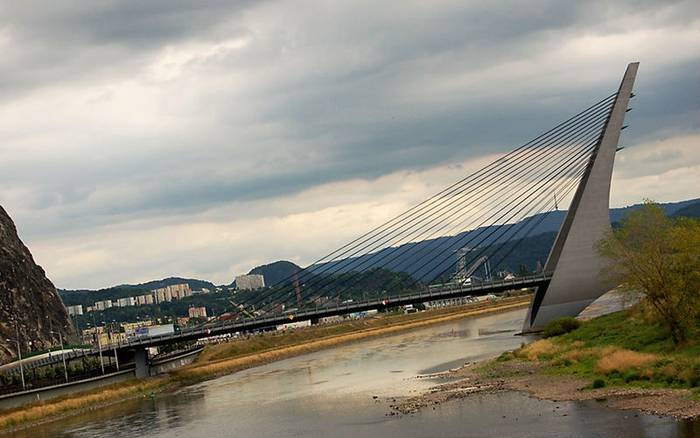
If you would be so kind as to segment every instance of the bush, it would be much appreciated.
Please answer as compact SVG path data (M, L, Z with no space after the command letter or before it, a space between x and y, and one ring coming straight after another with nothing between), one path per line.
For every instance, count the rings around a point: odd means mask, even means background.
M636 370L629 370L624 374L623 378L626 383L632 382L633 381L640 380L641 378L639 374Z
M496 359L499 362L503 362L512 360L515 357L513 353L508 351L503 353Z
M605 387L606 385L605 381L602 379L595 379L592 383L592 388L597 389Z
M572 317L565 317L551 320L544 329L543 334L545 338L562 335L570 332L580 327L581 323L576 319Z

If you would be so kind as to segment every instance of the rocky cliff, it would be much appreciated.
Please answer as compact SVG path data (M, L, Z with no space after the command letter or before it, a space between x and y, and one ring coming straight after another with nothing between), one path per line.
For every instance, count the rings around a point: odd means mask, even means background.
M16 343L7 341L8 338L15 339L18 331L23 352L27 351L31 340L33 349L45 348L53 343L58 344L58 336L55 332L61 331L65 338L72 337L73 331L66 311L52 282L46 278L44 270L35 263L29 250L18 237L15 225L4 209L0 205L0 363L16 355Z

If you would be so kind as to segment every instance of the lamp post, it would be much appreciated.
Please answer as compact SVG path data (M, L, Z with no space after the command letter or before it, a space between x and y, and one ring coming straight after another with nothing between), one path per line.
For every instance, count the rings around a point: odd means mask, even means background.
M24 375L23 365L21 353L21 349L19 339L9 339L9 338L5 341L10 342L14 341L16 343L18 355L18 359L20 367L21 378L21 382L23 390L27 389L26 388L25 380Z
M21 345L20 341L19 330L17 320L13 319L14 325L15 325L16 337L14 340L17 346L18 357L20 368L22 388L25 390L26 386L23 367L23 362L21 352ZM11 339L7 339L8 343L12 341Z
M95 322L94 312L92 316L95 336L97 340L98 348L99 359L102 373L104 375L105 373L103 360L102 353L101 342L100 337L97 330L97 326Z
M119 371L119 362L117 353L116 344L111 338L112 332L113 334L114 324L116 324L116 320L112 320L112 324L110 334L110 339L112 343L113 348L113 352L117 371Z
M61 349L61 353L64 371L64 375L66 383L68 382L68 378L67 367L66 363L65 356L64 346L62 338L62 334L59 330L59 332L54 332L52 331L51 333L55 334L57 333L59 336L60 345Z
M49 315L46 315L45 317L48 322L49 326L49 333L51 334L55 333L52 328L52 323L51 319ZM49 342L50 342L49 349L49 358L51 358L52 352L51 348L53 347L53 339L51 336Z

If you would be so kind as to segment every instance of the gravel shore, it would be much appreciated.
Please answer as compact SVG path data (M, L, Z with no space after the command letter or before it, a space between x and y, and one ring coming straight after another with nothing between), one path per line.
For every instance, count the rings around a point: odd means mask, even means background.
M683 389L655 389L612 387L590 389L590 381L572 376L554 376L541 373L538 364L529 362L511 361L507 362L495 362L485 368L475 363L469 363L458 369L425 377L448 380L450 382L437 385L425 393L414 397L389 399L390 411L387 415L402 415L415 413L427 407L470 396L474 394L504 391L521 391L539 399L557 401L597 400L612 408L641 411L648 414L670 416L679 419L689 419L700 418L700 401L691 399L691 391Z

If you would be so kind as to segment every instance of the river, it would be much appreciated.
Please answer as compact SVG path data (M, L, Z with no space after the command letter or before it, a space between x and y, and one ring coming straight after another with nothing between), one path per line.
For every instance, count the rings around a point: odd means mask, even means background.
M412 416L388 416L391 397L412 395L436 384L434 380L416 376L443 371L517 347L525 339L513 335L521 326L525 310L519 310L500 314L461 320L376 339L367 340L289 359L243 371L182 389L175 393L126 402L104 410L54 422L9 435L16 438L37 437L202 437L206 438L229 437L466 437L496 436L501 437L541 436L584 437L700 437L700 422L681 422L673 419L605 408L596 402L553 402L537 400L518 393L483 394L426 409Z

